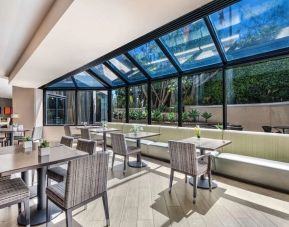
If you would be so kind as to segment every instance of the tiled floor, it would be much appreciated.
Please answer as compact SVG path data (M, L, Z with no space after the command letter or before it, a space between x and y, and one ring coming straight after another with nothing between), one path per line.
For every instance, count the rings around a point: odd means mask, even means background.
M254 186L242 183L218 176L213 177L218 183L218 188L210 192L206 190L198 190L197 201L195 205L192 202L192 187L184 182L184 175L176 173L172 193L168 194L169 174L169 164L147 158L148 167L141 169L135 169L129 168L125 177L122 173L122 158L117 158L115 164L114 170L109 169L109 207L111 222L111 226L122 226L126 227L141 226L149 227L152 226L194 226L198 227L205 226L211 227L218 226L246 226L250 227L257 226L289 226L289 195L280 193ZM88 205L88 210L79 209L74 212L73 221L73 226L104 226L104 215L101 198ZM17 210L17 206L0 210L0 226L7 227L17 226L16 218ZM53 220L50 226L65 226L64 215L62 214Z

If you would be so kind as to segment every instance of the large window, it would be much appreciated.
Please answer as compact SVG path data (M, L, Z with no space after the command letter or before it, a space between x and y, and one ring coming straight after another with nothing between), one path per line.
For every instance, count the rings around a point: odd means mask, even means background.
M152 119L152 124L160 124L173 125L177 125L177 118L178 120L177 111L177 104L178 100L177 93L178 92L177 85L177 79L170 79L152 83L152 111L151 115Z
M145 85L141 85L132 87L129 88L129 122L132 123L136 122L139 123L147 123L147 100L148 96L147 91L147 84L143 84Z
M89 124L94 124L98 122L105 121L107 120L107 92L105 91L78 91L77 98L78 96L78 124L88 123Z
M75 92L73 91L47 91L46 96L46 124L48 125L69 124L75 124Z
M222 71L214 71L212 72L206 72L183 77L182 80L182 89L183 107L182 118L183 122L183 126L191 126L195 127L197 124L201 127L214 128L218 125L222 125L223 119L222 113L223 95L222 88L223 84L222 79Z
M246 65L229 69L226 70L227 98L228 105L227 108L229 128L235 128L229 125L238 126L246 130L259 131L263 131L264 126L277 127L272 129L275 131L281 130L276 126L284 126L289 125L289 58L282 58L284 59L268 60L263 62Z
M126 103L125 88L119 88L121 89L116 89L112 91L112 121L121 122L126 122Z

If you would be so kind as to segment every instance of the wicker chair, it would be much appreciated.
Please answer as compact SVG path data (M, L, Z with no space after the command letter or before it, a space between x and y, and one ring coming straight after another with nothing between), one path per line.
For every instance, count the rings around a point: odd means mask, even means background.
M197 192L197 177L208 173L210 192L211 190L212 179L211 176L211 158L210 154L201 155L197 155L197 150L196 152L195 144L172 141L169 141L169 148L170 156L171 170L169 188L169 192L171 192L174 175L174 171L186 174L186 182L187 180L187 175L192 176L194 180L193 197L193 202L195 203Z
M20 205L23 201L24 205L24 209L26 221L26 226L30 226L30 212L29 201L30 193L28 188L23 181L19 178L9 179L9 177L5 177L0 179L0 209L16 204L18 204L19 211L20 214L21 210L21 205Z
M56 167L49 168L47 171L47 184L50 185L50 181L51 179L57 182L61 182L65 180L66 174L66 169L59 166L54 166ZM73 137L63 136L62 137L60 143L66 146L71 147L73 146L73 142L74 138Z
M71 129L69 125L64 125L65 136L73 137L75 139L81 138L81 135L79 134L72 134Z
M47 220L50 220L50 213L48 204L48 200L51 201L65 211L66 215L66 223L67 227L72 227L72 210L84 205L100 197L102 197L105 213L107 224L109 226L109 215L107 193L107 181L108 163L109 157L108 153L100 152L92 155L69 161L68 166L67 174L67 178L65 184L64 182L54 185L50 186L46 188L47 200Z
M81 131L81 138L83 139L96 141L98 143L96 144L102 145L102 149L104 150L104 140L102 139L98 139L97 137L93 137L89 128L82 128Z
M123 173L127 172L126 171L126 167L127 163L129 160L129 156L133 154L138 154L138 152L141 156L141 149L133 146L127 146L126 140L124 135L119 133L111 133L111 143L113 151L112 164L112 170L113 168L115 158L115 154L120 155L124 157L124 162Z
M57 182L63 182L65 179L67 175L67 171L66 169L59 166L55 166L57 167L50 168L48 169L47 174L47 185L50 185L50 182L49 182L51 179ZM76 149L89 153L91 155L95 153L96 146L96 142L88 140L80 139L79 139L77 143L77 145ZM73 142L73 137L62 137L62 141L66 140L68 145L72 144ZM72 142L70 141L68 141L68 140L72 140Z

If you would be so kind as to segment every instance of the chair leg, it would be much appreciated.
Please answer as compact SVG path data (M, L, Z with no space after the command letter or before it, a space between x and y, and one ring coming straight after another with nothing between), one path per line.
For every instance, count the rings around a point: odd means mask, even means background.
M34 186L34 180L35 174L35 170L32 170L32 186Z
M187 174L185 174L185 183L187 183Z
M124 161L123 172L125 175L127 164L127 156L124 156Z
M210 193L212 190L212 178L211 171L208 172L209 188Z
M29 201L29 197L25 199L24 202L24 209L26 222L26 226L29 227L30 227L30 210Z
M105 191L102 196L103 203L105 214L106 219L106 223L107 225L105 226L109 226L110 224L109 212L108 203L107 192Z
M18 214L21 214L22 210L22 204L20 203L18 203Z
M114 163L115 159L115 154L113 152L112 161L112 165L111 169L113 170Z
M69 209L65 211L66 215L66 226L68 227L72 227L72 209Z
M174 175L174 171L175 170L171 169L170 179L169 186L169 193L171 193L172 186Z
M196 201L197 191L197 176L193 176L194 185L193 188L193 203L197 202Z
M47 197L46 199L46 227L49 227L50 219L50 214L49 205L49 201Z

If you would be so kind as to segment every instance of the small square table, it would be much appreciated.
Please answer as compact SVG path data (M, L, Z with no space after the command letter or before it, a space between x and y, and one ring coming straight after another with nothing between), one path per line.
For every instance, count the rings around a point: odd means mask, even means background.
M59 145L50 148L50 155L44 156L38 156L38 151L37 147L25 149L21 146L16 146L0 147L0 177L9 175L20 172L26 184L28 185L28 181L27 172L29 170L37 169L37 177L38 181L37 190L37 207L31 207L31 226L46 223L46 195L45 191L46 187L46 174L48 166L65 162L77 158L88 155L88 152L83 152L63 145ZM18 224L22 225L26 225L26 220L24 214L20 214L18 217ZM51 209L51 214L59 213L59 209Z
M203 155L204 155L206 150L209 151L213 151L223 147L232 143L231 141L227 140L216 139L204 138L191 137L186 139L180 140L180 142L192 143L195 144L195 145L197 149L200 149L200 154ZM198 188L207 189L209 189L209 183L207 177L206 179L204 175L202 175L198 181ZM212 183L212 188L216 188L217 186L217 184L213 182ZM192 177L189 182L193 185Z
M124 134L126 138L131 139L132 139L136 140L137 144L137 147L140 148L141 146L141 139L142 139L155 136L160 135L160 133L146 132L138 132L136 133L128 133ZM141 158L140 154L137 154L137 161L132 161L128 162L128 165L131 167L136 168L140 168L148 166L143 162L141 162Z
M115 132L116 131L120 131L119 129L113 128L109 128L97 127L99 128L94 128L90 129L91 132L100 133L104 134L103 135L104 145L104 151L108 150L107 149L107 143L106 145L107 137L107 133Z
M14 133L17 132L24 133L24 137L25 135L25 133L32 130L28 129L14 129L14 130L11 128L0 128L0 133L10 134L9 135L10 146L13 146L14 144Z

